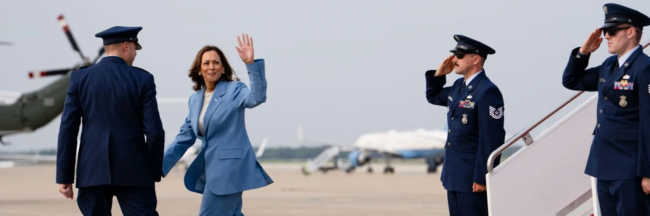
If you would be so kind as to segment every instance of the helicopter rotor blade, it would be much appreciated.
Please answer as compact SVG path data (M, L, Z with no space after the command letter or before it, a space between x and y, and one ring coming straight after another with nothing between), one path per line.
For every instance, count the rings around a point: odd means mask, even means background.
M60 25L63 29L68 39L72 46L73 50L77 51L79 54L83 62L84 61L85 63L86 60L84 56L78 46L75 39L74 38L66 21L63 15L59 15L58 20Z
M95 64L100 58L104 53L105 51L106 50L102 47L99 51L99 53L97 57L96 57L92 63L93 64Z
M36 78L48 76L59 75L64 75L73 69L55 69L57 70L39 71L29 72L29 77L32 78Z

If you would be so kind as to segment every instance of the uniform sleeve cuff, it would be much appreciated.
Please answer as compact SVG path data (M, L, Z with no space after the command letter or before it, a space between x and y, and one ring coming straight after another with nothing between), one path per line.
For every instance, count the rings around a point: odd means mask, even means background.
M575 48L572 52L572 53L576 54L574 56L579 59L583 59L590 56L590 54L584 54L580 53L580 47Z

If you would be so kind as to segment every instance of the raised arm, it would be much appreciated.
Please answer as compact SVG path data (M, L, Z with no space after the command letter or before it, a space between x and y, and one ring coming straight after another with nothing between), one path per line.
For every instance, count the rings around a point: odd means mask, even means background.
M445 59L442 63L437 70L430 70L425 73L426 85L426 97L428 102L435 105L447 106L448 102L448 98L450 87L443 88L446 83L446 74L450 74L453 69L453 55Z
M253 38L248 36L247 34L242 34L242 38L237 37L239 45L236 47L241 59L246 65L247 70L251 87L250 91L243 83L237 83L235 91L235 99L237 106L245 108L252 108L258 106L266 101L266 97L267 83L265 77L265 66L263 58L255 60L254 57Z
M248 89L244 83L238 82L235 91L235 99L236 103L239 107L248 108L252 108L258 106L266 101L266 94L267 84L265 80L264 73L264 59L255 60L255 62L247 65L248 72L251 89Z
M433 76L437 72L434 70L430 70L425 73L426 81L426 97L428 102L435 105L447 106L448 102L448 98L450 87L443 87L446 83L446 75L440 76Z
M600 66L594 68L586 69L589 62L590 53L598 49L598 48L602 42L602 38L600 38L601 30L598 29L593 32L585 42L582 47L576 48L572 51L567 65L564 71L562 82L564 87L571 90L588 91L597 91L598 89L599 76Z

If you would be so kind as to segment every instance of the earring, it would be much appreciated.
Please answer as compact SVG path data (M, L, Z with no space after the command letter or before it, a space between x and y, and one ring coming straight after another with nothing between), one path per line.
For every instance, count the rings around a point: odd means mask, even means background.
M197 74L200 76L202 76L202 74L200 73Z

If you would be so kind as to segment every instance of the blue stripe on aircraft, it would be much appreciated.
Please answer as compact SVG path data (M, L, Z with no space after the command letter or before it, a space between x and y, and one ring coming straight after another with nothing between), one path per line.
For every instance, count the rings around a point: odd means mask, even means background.
M441 155L439 156L444 156L444 149L429 149L425 150L405 150L397 151L400 156L406 159L425 158L425 157L434 156Z

